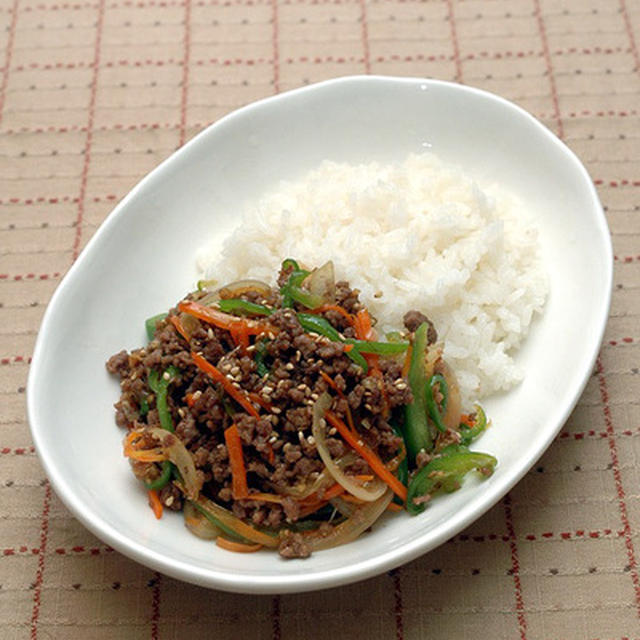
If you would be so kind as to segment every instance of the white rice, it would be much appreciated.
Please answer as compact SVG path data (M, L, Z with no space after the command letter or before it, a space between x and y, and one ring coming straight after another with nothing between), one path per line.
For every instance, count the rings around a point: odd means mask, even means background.
M446 165L432 154L410 155L404 163L384 166L374 163L356 166L326 162L296 183L285 183L244 214L239 225L224 243L222 253L206 246L198 254L198 266L205 276L223 283L250 276L272 282L282 259L291 257L312 268L332 259L339 279L345 279L361 291L361 298L384 330L401 329L404 312L419 309L433 321L445 346L445 356L458 376L464 400L468 402L514 386L524 375L512 357L528 332L534 314L542 311L549 287L541 259L536 230L527 221L527 213L514 197L494 186L480 186L455 167Z

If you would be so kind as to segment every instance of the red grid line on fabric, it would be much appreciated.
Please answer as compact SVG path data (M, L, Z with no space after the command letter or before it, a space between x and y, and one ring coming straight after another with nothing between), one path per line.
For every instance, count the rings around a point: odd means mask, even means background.
M553 116L556 122L557 128L557 133L560 138L564 138L564 127L560 115L559 100L553 68L546 30L540 6L540 0L533 0L534 8L534 12L536 19L539 33L542 44L544 57L550 86L554 112Z
M95 127L94 131L104 132L109 131L125 131L171 129L180 129L180 123L162 122L146 123L124 124L119 123ZM0 132L0 135L32 134L55 133L86 132L87 127L83 125L66 125L62 126L34 127L22 127L14 129L10 128ZM599 111L583 110L579 112L574 111L561 114L561 118L568 118L572 119L586 117L610 118L615 117L632 117L640 115L640 111L632 109L627 111ZM197 122L189 125L189 128L196 129L205 128L213 123L209 122ZM553 118L553 114L541 112L536 115L537 119ZM112 200L116 196L109 196Z
M151 629L151 640L158 640L159 636L160 605L160 591L162 580L162 575L156 571L152 581L153 585L151 605L151 609L152 609L150 621Z
M4 200L0 199L0 206L20 205L29 206L40 204L80 203L81 199L79 196L62 196L50 197L38 196L40 197L20 198L14 197ZM594 186L603 186L612 188L627 187L631 187L635 188L640 187L640 180L624 178L616 180L593 179ZM109 194L101 196L94 196L88 199L90 202L97 203L117 200L121 197L114 194ZM137 174L132 174L126 177L136 177Z
M96 26L96 34L93 57L93 72L90 87L90 99L88 109L87 133L85 142L80 191L78 197L78 204L76 222L76 230L73 245L73 262L78 257L82 233L82 226L85 210L85 200L91 156L91 150L93 139L93 126L96 107L98 76L105 8L105 1L101 0L98 7L98 14Z
M272 58L271 62L273 69L273 90L274 94L278 94L280 91L280 66L279 43L279 23L278 0L271 0L272 43Z
M36 640L38 632L38 623L40 611L43 580L44 578L46 550L49 530L49 519L51 499L52 493L50 483L46 480L41 521L40 534L40 546L38 550L38 565L34 587L34 591L30 634L31 640Z
M453 50L452 58L455 63L455 75L454 77L455 81L460 83L463 81L462 68L460 53L459 42L457 34L456 19L452 0L446 0L447 8L447 12L450 29L450 34Z
M615 483L621 520L623 527L625 544L632 582L635 594L635 602L638 613L640 616L640 582L632 537L632 532L628 515L625 492L622 480L612 417L609 402L609 394L601 357L597 358L596 365L596 371L598 378L600 394L603 407L603 411L612 465L612 469Z
M186 135L187 119L188 90L189 86L189 71L191 52L191 0L186 0L184 4L185 9L184 20L185 31L184 38L184 51L183 70L181 82L180 126L179 127L179 147L184 144Z
M518 548L513 518L511 503L511 498L508 493L503 500L504 511L507 534L511 555L511 572L513 577L517 619L519 632L521 640L526 640L527 625L524 602L520 577L520 570Z
M6 92L8 83L14 44L18 13L18 6L19 0L14 0L12 7L12 14L5 52L5 63L3 69L3 75L2 82L0 85L0 123L2 122Z
M601 530L594 530L578 529L574 531L561 531L557 532L545 531L541 533L529 533L516 536L516 540L524 542L533 542L540 543L544 542L609 539L625 538L625 531L606 528ZM71 556L79 555L94 556L108 555L115 552L114 548L107 545L98 546L76 545L72 547L58 547L48 552L48 555ZM449 539L447 543L451 544L472 542L477 543L497 542L510 543L514 540L509 534L500 534L496 533L473 535L463 533ZM37 555L46 552L46 547L29 547L25 544L18 547L11 547L0 549L0 555L6 556L25 555ZM280 602L274 605L276 596L272 602L272 619L278 619L281 614L280 609ZM394 580L394 592L397 586ZM390 572L391 576L398 569Z
M545 57L545 52L544 50L512 50L492 52L486 51L466 54L460 57L461 62L479 59L520 59L532 57ZM94 62L77 61L75 62L34 62L18 65L11 70L15 72L22 72L36 70L67 70L79 68L91 68ZM214 57L206 59L198 59L191 62L195 66L215 65L226 66L238 65L253 66L260 64L273 64L276 59L267 57L247 58L223 58ZM455 54L417 54L409 55L391 54L386 56L380 55L375 58L375 62L424 62L455 61ZM185 61L176 58L158 59L146 59L138 60L121 59L103 62L102 66L106 68L124 67L165 66L171 65L182 66ZM330 56L310 56L288 57L281 61L286 64L306 63L317 64L333 63L338 64L364 62L364 58L353 56ZM632 48L601 48L597 47L581 49L574 47L564 49L557 49L552 52L553 56L574 55L609 55L621 53L632 53ZM276 0L271 0L273 5Z
M368 29L368 18L366 0L359 0L360 10L361 31L361 35L363 51L363 60L366 75L371 73L371 68L370 47Z
M9 357L4 357L0 358L0 365L25 364L30 364L32 360L32 356L13 356Z
M11 281L36 280L41 280L56 279L61 276L61 272L56 272L49 274L36 274L32 273L22 274L8 274L4 273L0 274L0 280Z
M640 56L634 35L631 22L625 0L620 0L620 8L624 23L626 32L630 43L630 49L634 59L635 65L635 71L640 74Z
M616 261L624 263L631 263L640 261L640 255L630 256L622 256L614 255L614 261Z
M403 597L401 579L401 569L399 566L398 568L389 572L390 577L392 578L394 594L394 617L396 633L396 640L404 640L404 614Z
M22 198L13 197L4 200L0 199L0 205L8 206L9 205L24 205L28 206L42 204L79 203L81 199L77 196L57 196L49 197L40 196L36 197ZM97 203L107 201L115 201L120 197L113 194L108 194L103 196L95 196L90 199L92 202Z
M5 447L0 449L0 455L16 455L21 456L19 455L35 454L35 446L27 446L25 447Z
M276 595L272 597L271 606L271 622L272 640L281 640L281 595Z

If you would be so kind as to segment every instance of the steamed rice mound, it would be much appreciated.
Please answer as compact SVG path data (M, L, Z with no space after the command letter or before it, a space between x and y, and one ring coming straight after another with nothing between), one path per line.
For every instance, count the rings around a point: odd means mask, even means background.
M337 278L359 283L362 300L378 320L378 332L402 328L403 309L420 309L433 321L445 346L445 355L459 378L464 403L511 387L522 379L523 373L514 361L514 353L525 337L535 314L542 312L548 289L535 228L527 223L527 213L514 197L493 186L480 186L454 166L445 165L433 154L410 155L404 163L391 165L370 164L354 165L326 162L297 182L284 183L244 214L238 227L226 240L221 253L204 247L198 255L198 265L204 276L223 283L247 277L269 280L284 258L292 257L309 266L318 266L331 259L335 264Z

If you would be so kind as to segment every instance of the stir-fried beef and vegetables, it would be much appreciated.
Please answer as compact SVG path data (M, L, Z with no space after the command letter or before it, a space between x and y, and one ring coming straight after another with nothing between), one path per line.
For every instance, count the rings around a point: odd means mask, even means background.
M388 510L419 514L434 496L458 489L464 476L473 469L486 476L492 474L497 459L487 454L470 451L468 445L488 426L482 408L463 414L456 377L444 360L434 325L420 312L410 311L404 316L405 331L378 336L374 320L347 282L335 282L331 263L310 271L291 259L283 261L276 288L255 280L240 281L214 290L206 281L168 312L147 320L148 346L130 352L122 351L109 359L106 369L121 378L121 398L116 404L116 424L127 429L123 450L136 477L143 483L157 518L166 509L183 512L186 527L199 537L212 540L225 549L242 552L274 547L285 558L299 557L354 540Z

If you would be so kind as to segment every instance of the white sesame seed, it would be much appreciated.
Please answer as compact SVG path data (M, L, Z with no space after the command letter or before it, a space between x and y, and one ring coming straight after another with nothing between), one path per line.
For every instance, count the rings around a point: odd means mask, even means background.
M290 371L294 369L294 367L293 363L290 363L290 362L286 364L285 367L286 370Z
M304 435L302 431L298 431L298 437L300 441L303 441L305 439Z
M395 383L395 385L398 390L403 390L407 388L407 384L403 382L399 382Z
M200 398L202 394L202 392L201 390L197 390L192 396L193 400L196 400Z
M165 371L162 376L164 380L169 381L171 378L171 376L169 372L167 371Z
M185 414L185 412L183 408L179 408L178 410L178 414L179 414L181 418L184 418Z
M246 349L247 352L251 352L255 350L255 345L249 345Z
M234 366L230 369L230 373L234 376L237 376L240 372L241 371L239 367L238 366Z
M266 395L270 395L273 391L274 390L271 386L265 385L267 386L264 386L261 392L262 394Z
M306 384L302 383L303 384L299 384L296 388L298 390L304 391L307 387L308 388Z
M315 445L316 442L314 437L313 435L309 435L307 438L307 440L308 444L313 445Z
M319 397L317 393L311 393L311 399L315 401L317 401Z
M276 414L280 414L281 413L281 409L277 407L273 407L272 410L272 412Z
M332 427L329 431L329 435L333 436L334 435L337 433L337 429L334 427Z
M272 444L276 442L278 438L277 434L273 434L268 440L269 443Z
M165 504L168 508L169 507L173 504L174 500L174 496L170 495L166 498L165 503Z
M296 362L299 362L302 356L301 352L298 349L295 354L295 358Z

